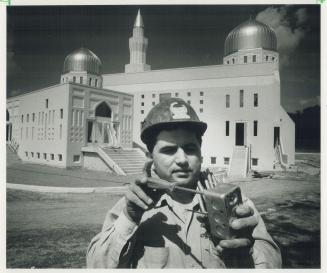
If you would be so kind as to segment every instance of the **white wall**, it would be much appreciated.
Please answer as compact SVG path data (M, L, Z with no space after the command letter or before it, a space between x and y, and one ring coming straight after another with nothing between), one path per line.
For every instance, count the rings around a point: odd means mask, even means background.
M275 124L276 120L280 120L279 116L283 115L280 104L280 91L279 74L274 63L266 63L264 64L255 64L227 66L218 66L180 69L159 71L153 71L146 73L138 73L137 79L135 74L131 76L126 74L103 75L104 83L108 88L116 90L124 90L134 94L134 131L133 138L138 144L143 145L140 139L140 124L153 106L159 102L159 93L170 93L173 98L178 92L178 97L190 102L192 106L198 114L200 119L208 123L208 129L203 139L202 153L204 165L211 166L211 157L216 157L216 166L227 167L224 163L224 157L231 158L233 148L235 144L235 122L246 122L247 133L246 144L251 144L253 158L258 158L258 166L253 166L253 169L262 170L272 169L274 159L273 132ZM244 90L244 107L239 107L239 96L240 90ZM253 137L253 124L254 120L258 121L258 135ZM228 119L230 123L229 136L225 136L225 123ZM258 93L258 107L254 107L254 93ZM230 107L226 109L226 94L230 94ZM288 137L295 138L290 130ZM199 101L203 99L203 105ZM288 150L291 154L293 150ZM290 158L295 156L290 154Z
M19 128L19 135L17 139L19 146L18 155L23 160L42 164L53 165L60 167L66 166L67 136L67 124L68 102L68 97L69 93L67 84L53 86L16 97L15 99L19 101L19 113L17 125ZM60 117L60 109L63 109L63 118ZM48 100L48 107L46 107L46 100ZM33 114L35 114L34 122L33 119ZM38 153L40 153L40 158L38 158ZM23 123L21 119L23 115ZM44 158L44 154L46 154L46 158ZM61 161L59 158L61 154Z

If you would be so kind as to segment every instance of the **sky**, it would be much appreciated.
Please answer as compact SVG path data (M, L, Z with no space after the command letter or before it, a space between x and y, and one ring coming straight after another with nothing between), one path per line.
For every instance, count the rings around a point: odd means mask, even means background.
M134 6L12 6L7 8L7 96L10 97L46 87L59 83L65 57L74 50L83 47L90 48L103 62L102 73L124 73L124 65L129 62L128 40L132 33L132 28L138 9L140 7L145 27L145 35L149 40L147 55L147 63L151 65L151 70L171 68L222 64L224 53L224 41L230 31L236 26L252 17L271 26L276 32L280 57L281 105L289 112L300 111L307 107L320 104L320 5L314 5L215 5L181 6L140 5Z

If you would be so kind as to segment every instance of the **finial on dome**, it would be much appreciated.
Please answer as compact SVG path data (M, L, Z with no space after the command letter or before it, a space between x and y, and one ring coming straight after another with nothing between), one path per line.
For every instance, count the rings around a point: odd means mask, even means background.
M140 11L140 9L138 9L138 11L136 19L134 25L134 27L144 27L143 21Z

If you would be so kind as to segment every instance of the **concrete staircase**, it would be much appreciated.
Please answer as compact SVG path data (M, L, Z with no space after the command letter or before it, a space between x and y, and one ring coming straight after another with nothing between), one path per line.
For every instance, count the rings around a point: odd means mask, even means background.
M142 173L144 164L146 160L146 158L144 154L143 156L143 152L138 149L118 149L106 147L101 149L111 158L112 162L113 161L123 170L126 175L137 174Z
M229 177L246 177L248 169L248 148L244 146L236 146L233 148L233 152L228 174Z

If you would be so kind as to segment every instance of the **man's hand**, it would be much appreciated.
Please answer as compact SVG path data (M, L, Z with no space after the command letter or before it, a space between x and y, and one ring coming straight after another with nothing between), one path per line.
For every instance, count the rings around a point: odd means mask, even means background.
M126 202L126 206L124 212L127 217L131 220L137 223L138 223L142 216L145 210L149 209L149 208L154 202L150 196L146 194L144 188L146 187L146 183L147 181L146 177L141 178L143 179L138 179L133 183L131 183L125 195Z
M135 182L131 183L125 195L126 202L126 206L124 210L125 215L131 220L138 224L144 212L145 211L153 207L154 205L159 199L162 193L162 192L151 189L147 186L147 178L151 176L151 167L153 162L154 161L150 160L145 163L143 170L143 177L140 179L136 179Z
M217 246L217 250L222 254L228 250L233 250L242 249L242 251L247 251L250 253L253 243L252 233L254 228L258 225L258 220L256 216L254 216L254 212L252 208L246 205L242 204L236 208L236 213L237 219L235 219L230 223L230 227L235 231L236 238L228 240L221 240Z

